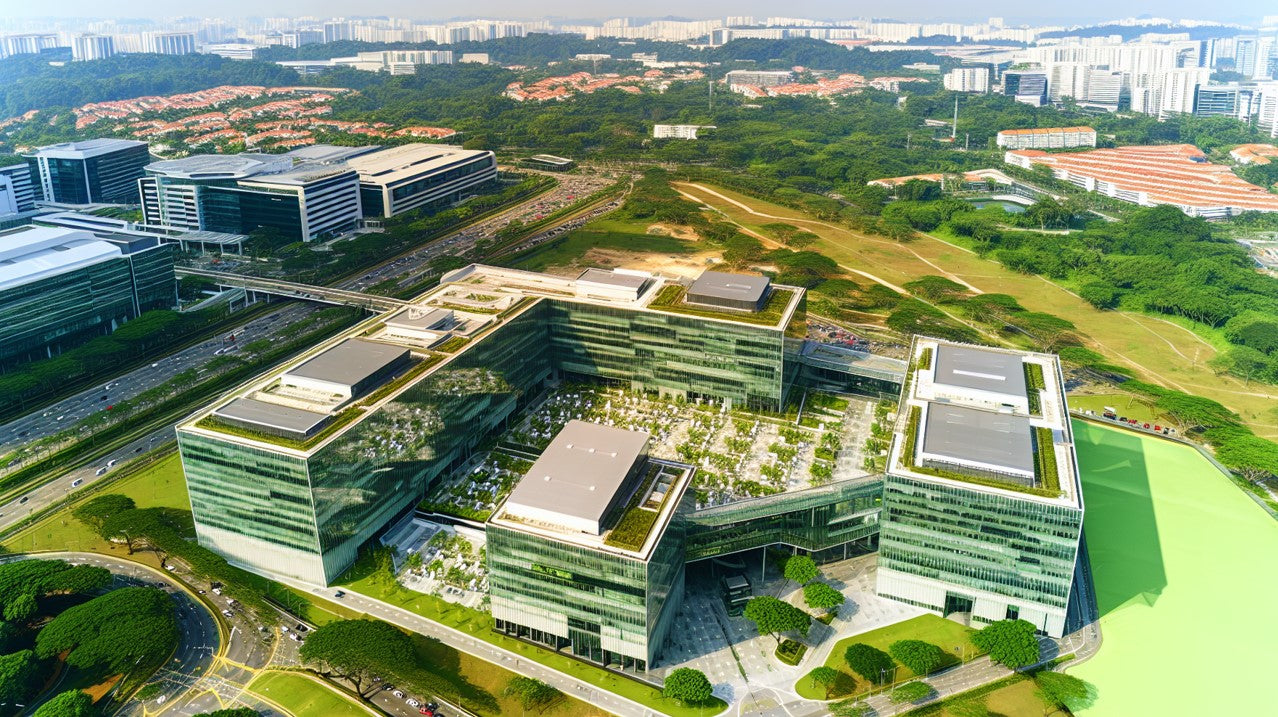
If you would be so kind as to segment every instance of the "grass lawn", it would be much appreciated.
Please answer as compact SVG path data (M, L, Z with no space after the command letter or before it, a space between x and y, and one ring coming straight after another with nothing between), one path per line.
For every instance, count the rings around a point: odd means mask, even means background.
M1039 717L1045 713L1046 705L1036 694L1037 689L1033 680L1028 678L1021 678L993 690L985 695L984 702L991 717ZM924 706L906 713L907 717L961 717L954 712L945 708L945 702ZM1055 715L1064 715L1061 711Z
M843 657L849 645L863 643L887 652L891 643L906 639L918 639L941 647L947 657L938 670L959 663L955 648L959 647L965 658L970 659L979 653L968 637L975 631L958 623L935 615L927 614L840 640L834 647L824 665L842 672L842 680L831 690L830 698L834 699L867 692L871 684L851 671ZM803 698L820 700L826 699L825 689L814 684L806 675L795 684L795 689ZM901 684L916 675L907 668L899 664L895 680Z
M189 511L190 505L179 454L173 451L132 475L120 479L102 490L93 492L93 496L116 492L131 497L139 508L166 507ZM70 510L65 509L51 515L40 522L6 539L1 547L8 552L24 552L46 550L65 550L123 554L124 548L114 548L87 526L71 517Z
M1278 625L1264 610L1278 590L1278 523L1189 446L1075 420L1074 431L1087 508L1085 530L1101 617L1103 644L1096 656L1068 672L1092 683L1098 691L1095 705L1081 713L1089 717L1165 714L1250 715L1273 711L1268 691L1270 647L1278 641Z
M365 717L379 713L355 703L352 699L317 680L293 673L267 671L255 678L248 688L249 692L257 694L279 705L294 717Z
M1092 410L1099 416L1103 414L1105 405L1117 409L1119 415L1155 424L1167 424L1166 420L1158 414L1150 403L1131 394L1123 393L1114 393L1110 394L1080 395L1067 395L1067 401L1070 408L1077 410Z
M534 249L511 258L502 264L516 268L533 271L543 271L549 267L570 265L579 262L588 250L593 248L666 254L681 254L695 252L700 246L694 242L663 235L646 233L649 222L638 223L612 219L602 219L570 232L563 237L546 243Z
M341 586L407 610L503 648L524 658L535 661L597 687L643 704L659 712L677 717L709 717L723 711L728 705L715 697L715 704L699 709L681 706L678 702L663 697L658 689L581 662L575 659L494 632L491 628L491 618L487 614L392 584L372 574L372 561L365 555L337 582ZM503 683L509 673L493 664L494 669L501 670Z
M765 224L782 221L814 233L821 237L811 248L833 259L848 270L864 272L884 282L898 286L924 275L938 275L969 284L984 292L1012 294L1026 309L1050 313L1073 321L1087 335L1089 346L1116 364L1130 368L1141 378L1216 399L1238 413L1261 436L1278 438L1278 404L1271 400L1277 389L1214 374L1208 362L1218 353L1214 344L1174 321L1133 312L1098 310L1061 286L1036 276L1017 273L961 248L924 234L908 244L865 235L834 224L813 220L804 213L713 186L678 182L677 187L725 213L732 220L758 232ZM731 202L736 201L757 212L779 218L760 217ZM862 284L868 276L858 275L851 278Z

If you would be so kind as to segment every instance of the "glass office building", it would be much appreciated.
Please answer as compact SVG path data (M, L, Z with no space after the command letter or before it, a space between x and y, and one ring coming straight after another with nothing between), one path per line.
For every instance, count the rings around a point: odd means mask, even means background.
M975 626L1010 618L1026 619L1044 633L1059 638L1064 631L1082 529L1083 502L1059 363L1054 355L993 349L918 337L911 348L912 370L903 395L883 491L876 593L948 616L957 614Z
M148 143L139 141L115 139L94 139L42 147L27 158L32 178L36 179L40 198L46 201L71 204L114 203L138 204L139 198L136 181L144 175L144 168L150 161Z
M177 305L173 247L150 238L120 237L64 228L23 226L0 234L0 365L9 365L52 356L114 330L147 310L170 309Z

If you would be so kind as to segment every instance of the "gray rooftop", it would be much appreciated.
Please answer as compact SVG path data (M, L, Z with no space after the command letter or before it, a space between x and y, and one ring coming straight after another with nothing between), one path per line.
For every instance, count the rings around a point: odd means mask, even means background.
M283 155L272 155L257 153L243 153L233 155L199 154L177 159L157 161L147 165L146 169L150 174L182 179L243 179L260 175L283 172L292 168L293 160Z
M419 330L427 330L439 328L451 322L454 316L454 310L436 308L425 310L419 307L407 307L385 321L388 326L402 327Z
M348 339L294 368L286 372L285 376L304 378L349 386L354 386L393 363L402 359L409 354L409 350L401 346L395 346L358 339Z
M650 436L645 432L632 431L571 419L555 437L510 494L505 509L516 515L522 507L559 514L582 521L602 523L608 508L634 463L643 453Z
M1035 465L1033 451L1031 426L1028 418L1002 413L997 413L948 404L929 403L923 434L923 452L937 456L1033 473Z
M147 146L146 142L142 141L111 138L96 138L92 139L55 144L37 148L35 155L40 156L83 159L139 146Z
M246 423L302 435L308 435L330 418L329 414L310 411L261 401L251 398L237 398L213 412L215 416L241 423Z
M622 273L596 268L588 268L576 280L621 287L638 290L649 280L642 276Z
M758 303L770 285L770 278L763 276L745 275L714 271L704 271L693 283L687 293L690 296L698 296Z
M936 349L934 383L991 392L1016 397L1023 397L1027 394L1022 356L1018 355L973 347L957 346L940 343Z
M326 144L318 144L296 148L285 154L300 160L322 162L337 162L344 161L350 158L373 152L381 149L381 145L371 145L350 147Z

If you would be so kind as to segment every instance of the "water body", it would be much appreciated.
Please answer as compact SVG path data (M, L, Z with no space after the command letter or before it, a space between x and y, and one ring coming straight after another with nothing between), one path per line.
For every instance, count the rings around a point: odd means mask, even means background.
M1027 208L1023 205L1004 200L984 199L976 199L974 200L968 200L972 205L978 209L993 205L1002 207L1006 212L1015 214L1024 213Z
M1090 682L1097 688L1096 704L1080 713L1088 717L1273 714L1271 650L1278 641L1278 622L1269 611L1278 589L1278 523L1190 446L1075 420L1074 428L1085 499L1085 529L1101 616L1102 645L1096 656L1068 672Z

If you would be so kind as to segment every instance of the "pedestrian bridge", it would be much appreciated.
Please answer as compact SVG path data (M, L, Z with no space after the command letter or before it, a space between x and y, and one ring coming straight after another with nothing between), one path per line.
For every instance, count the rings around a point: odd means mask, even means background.
M310 285L268 278L247 276L233 273L194 268L178 267L174 272L179 276L196 276L210 280L225 288L240 288L251 294L257 293L338 305L354 306L375 311L388 311L407 306L409 302L393 298L334 288Z

